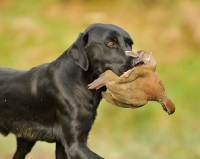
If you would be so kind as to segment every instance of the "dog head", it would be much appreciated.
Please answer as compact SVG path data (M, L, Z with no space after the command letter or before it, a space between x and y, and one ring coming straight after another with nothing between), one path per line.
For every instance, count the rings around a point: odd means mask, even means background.
M84 33L81 33L75 43L73 44L68 52L69 57L79 66L85 71L89 71L94 75L99 75L107 70L111 70L118 75L120 75L124 72L133 67L144 62L140 58L131 56L126 56L125 51L131 51L132 49L133 41L127 32L121 28L117 26L110 24L93 24L86 29Z

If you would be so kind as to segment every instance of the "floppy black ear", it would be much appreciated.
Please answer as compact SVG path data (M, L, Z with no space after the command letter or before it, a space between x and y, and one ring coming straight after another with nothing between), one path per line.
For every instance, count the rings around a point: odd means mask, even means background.
M81 67L84 71L87 71L89 66L89 62L86 54L85 47L87 43L88 39L88 36L85 34L81 33L77 39L74 43L70 48L68 51L68 55L76 64L77 65Z

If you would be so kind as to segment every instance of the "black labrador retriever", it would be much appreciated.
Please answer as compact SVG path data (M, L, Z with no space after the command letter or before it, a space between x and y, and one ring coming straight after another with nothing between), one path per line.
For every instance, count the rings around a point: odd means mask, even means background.
M24 159L26 155L37 141L56 142L56 159L101 159L103 158L93 152L86 146L88 134L94 122L96 116L99 103L102 98L101 91L105 91L105 86L99 90L90 90L87 88L88 84L94 81L102 73L107 70L111 70L119 75L131 68L143 62L141 59L125 55L125 51L131 51L133 42L128 33L121 28L117 26L109 24L93 24L87 28L85 32L80 34L76 41L72 45L69 49L64 52L59 58L52 62L35 67L27 71L22 71L4 68L0 68L0 133L6 136L9 132L15 134L17 139L17 150L13 158L16 159Z

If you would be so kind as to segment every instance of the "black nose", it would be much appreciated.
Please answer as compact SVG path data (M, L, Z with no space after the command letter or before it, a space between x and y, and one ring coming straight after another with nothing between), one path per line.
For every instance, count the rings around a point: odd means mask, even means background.
M138 66L136 65L144 64L144 62L141 58L137 57L133 60L133 67Z

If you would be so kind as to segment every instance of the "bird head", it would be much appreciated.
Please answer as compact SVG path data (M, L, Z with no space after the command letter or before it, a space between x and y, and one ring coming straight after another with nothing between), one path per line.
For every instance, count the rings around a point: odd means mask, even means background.
M174 113L175 111L175 106L173 102L168 98L167 97L163 100L164 99L159 99L158 101L162 106L164 111L165 111L170 115Z
M154 56L153 57L152 52L150 53L148 53L143 50L139 50L138 52L137 50L137 55L143 60L145 65L150 68L154 71L155 71L156 67L156 60Z

